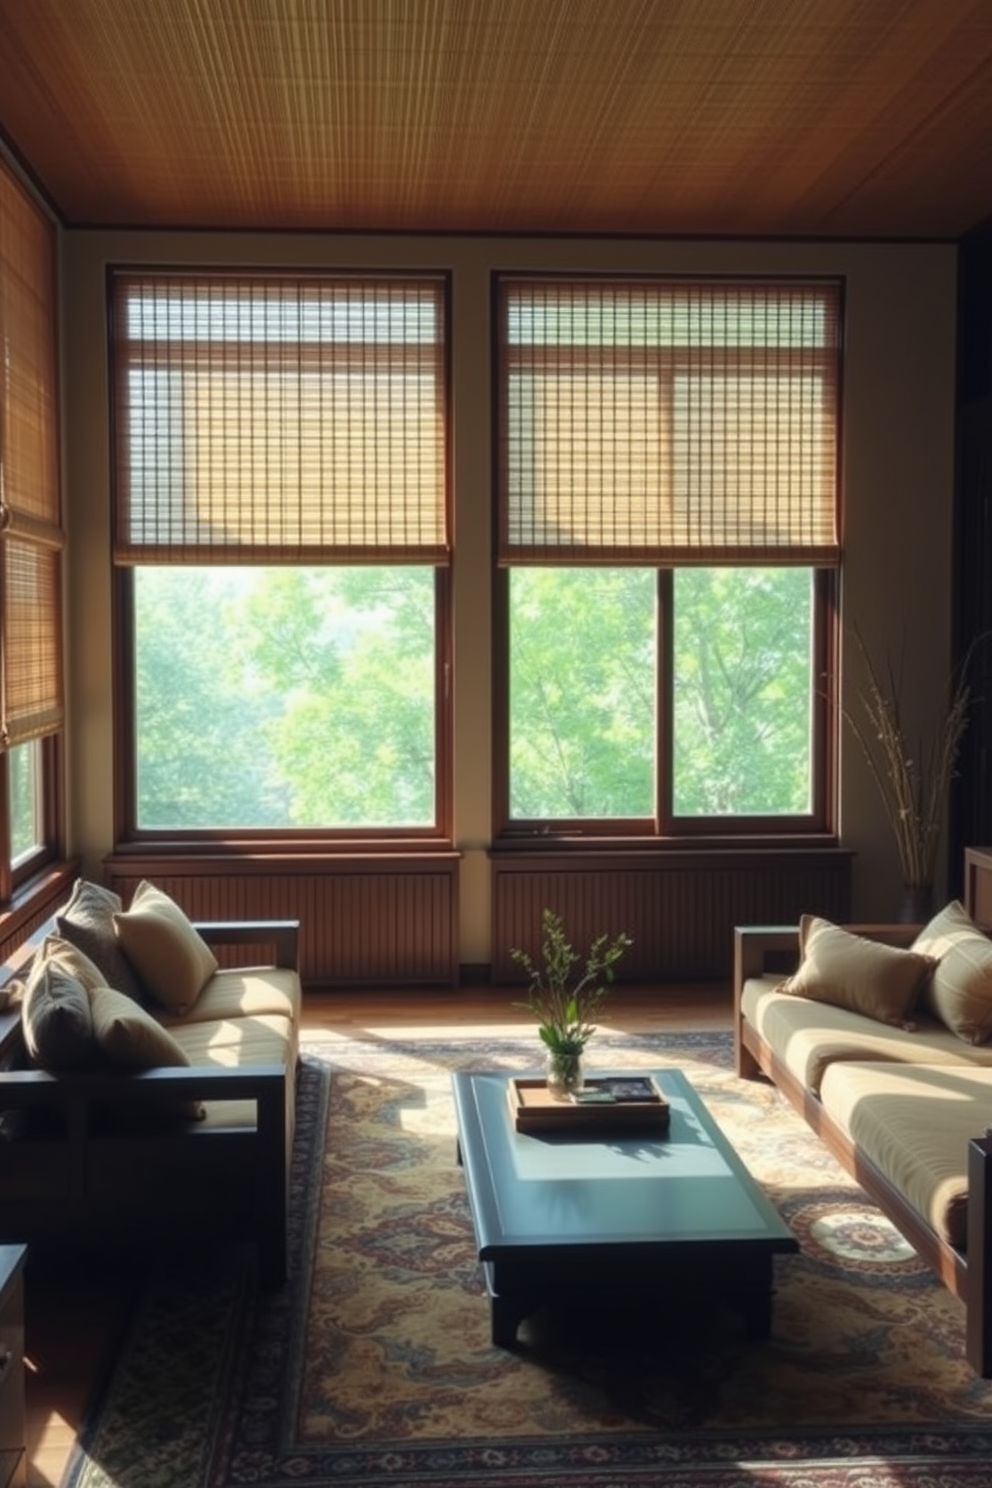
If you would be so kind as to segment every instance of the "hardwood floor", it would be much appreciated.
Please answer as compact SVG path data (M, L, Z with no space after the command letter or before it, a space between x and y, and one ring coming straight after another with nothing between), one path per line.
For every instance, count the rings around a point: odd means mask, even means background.
M28 1266L26 1282L26 1321L28 1488L57 1488L88 1403L100 1387L110 1367L140 1274L109 1266L103 1270L67 1259L61 1265ZM368 1032L384 1037L442 1037L471 1028L489 1038L534 1027L528 1015L512 1007L516 991L486 987L446 991L431 991L306 994L302 1036L315 1039ZM728 986L684 988L614 988L600 1025L605 1029L642 1033L731 1026L731 998Z

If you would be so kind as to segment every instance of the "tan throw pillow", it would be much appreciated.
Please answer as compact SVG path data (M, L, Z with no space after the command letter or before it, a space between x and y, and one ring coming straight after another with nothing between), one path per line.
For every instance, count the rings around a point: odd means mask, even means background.
M113 915L123 911L123 904L119 895L101 885L80 878L76 880L69 901L56 915L55 924L59 935L70 942L87 955L100 971L103 983L139 1001L143 995L143 989L138 977L123 951L115 933Z
M24 988L21 1016L25 1044L32 1061L41 1068L51 1073L91 1066L97 1061L97 1055L89 999L86 989L81 982L53 962L41 960L37 963Z
M101 971L88 955L71 942L56 934L49 934L43 939L36 962L50 963L82 983L87 992L106 984L106 980Z
M887 1024L905 1026L924 983L934 964L932 957L913 951L889 946L852 933L816 916L804 915L800 925L801 965L780 987L783 992L838 1006Z
M159 1066L173 1067L190 1065L188 1056L175 1039L149 1012L124 994L107 987L98 987L89 994L93 1033L98 1049L112 1064L129 1069L147 1069Z
M89 998L95 1043L100 1055L111 1064L123 1070L137 1071L163 1067L189 1067L190 1060L175 1038L150 1013L131 998L108 987L99 987L89 993ZM206 1114L201 1101L189 1099L141 1110L141 1116L180 1116L186 1119L200 1120Z
M175 1014L181 1015L191 1008L208 980L219 969L216 957L182 910L166 893L143 880L137 887L129 910L113 915L115 932L124 951L148 993L155 1001Z
M927 1008L958 1037L969 1044L982 1044L992 1038L992 943L978 928L959 901L954 900L942 909L918 935L913 947L939 958L924 996Z

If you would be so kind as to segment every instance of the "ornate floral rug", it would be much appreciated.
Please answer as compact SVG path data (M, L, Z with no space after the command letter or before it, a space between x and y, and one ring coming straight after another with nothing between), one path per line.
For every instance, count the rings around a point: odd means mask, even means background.
M220 1260L205 1247L192 1263L151 1277L112 1377L70 1462L63 1488L341 1488L512 1483L517 1488L755 1488L935 1488L992 1488L992 1384L975 1379L963 1359L963 1311L772 1089L733 1077L729 1034L624 1037L600 1034L590 1049L592 1067L678 1066L685 1070L802 1242L799 1255L777 1258L772 1338L749 1342L737 1318L696 1303L598 1309L578 1294L571 1309L525 1322L516 1352L494 1349L457 1152L449 1074L457 1067L534 1069L535 1045L529 1040L420 1042L321 1040L305 1047L292 1178L291 1278L275 1295L257 1291L250 1251Z

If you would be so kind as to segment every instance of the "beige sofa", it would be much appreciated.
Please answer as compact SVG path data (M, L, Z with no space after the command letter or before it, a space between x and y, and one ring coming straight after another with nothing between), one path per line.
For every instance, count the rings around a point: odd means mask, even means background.
M149 885L141 885L128 910L107 890L79 881L70 900L0 972L6 1007L0 1015L0 1241L26 1242L32 1250L69 1247L133 1253L191 1251L215 1242L247 1241L257 1245L262 1281L278 1285L285 1277L288 1174L294 1127L301 994L297 922L191 924L173 902Z
M832 926L807 916L800 927L743 927L735 931L735 1032L737 1073L743 1077L771 1079L966 1307L966 1356L980 1376L992 1376L992 1058L992 943L971 919L968 908L954 902L925 926Z

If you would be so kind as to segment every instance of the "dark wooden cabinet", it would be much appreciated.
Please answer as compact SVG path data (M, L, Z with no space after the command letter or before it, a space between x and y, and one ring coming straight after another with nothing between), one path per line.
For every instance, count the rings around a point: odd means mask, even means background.
M26 1479L24 1358L24 1303L23 1270L26 1252L23 1246L3 1244L0 1248L0 1488L24 1488Z

